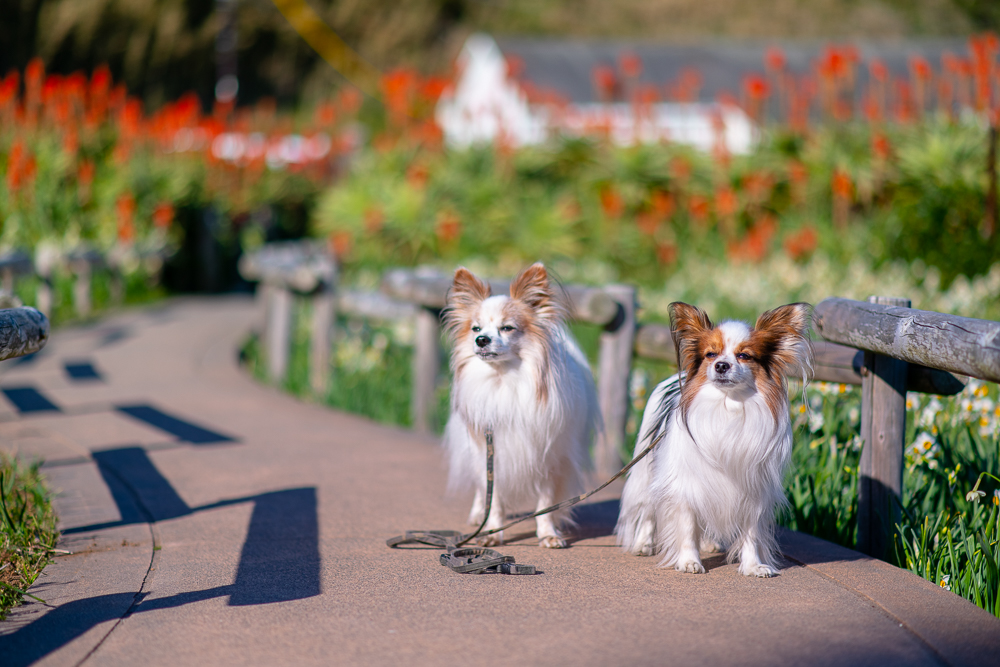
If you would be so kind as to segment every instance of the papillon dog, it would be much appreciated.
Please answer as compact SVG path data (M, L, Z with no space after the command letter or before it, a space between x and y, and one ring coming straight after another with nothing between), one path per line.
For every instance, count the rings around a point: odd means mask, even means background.
M634 555L662 555L660 565L691 573L705 573L699 552L727 548L728 563L739 561L740 574L767 578L778 574L775 512L787 503L782 489L783 475L791 457L792 437L786 379L793 373L804 378L811 372L812 358L809 341L810 305L799 303L783 306L760 315L753 328L742 322L726 321L714 326L704 311L680 302L670 305L671 330L678 353L678 374L657 385L646 406L635 451L637 455L652 442L659 441L651 452L631 470L622 493L621 510L615 532L618 544Z
M535 501L537 511L582 491L585 470L589 467L589 446L600 420L594 382L586 358L565 327L566 306L551 285L544 265L536 263L520 273L510 285L510 295L491 295L491 287L464 268L457 269L449 292L445 320L452 341L451 366L453 374L450 415L443 437L450 463L449 488L454 491L472 488L476 491L469 521L479 525L485 513L486 469L486 430L492 429L495 447L493 499L486 530L503 526L505 513L519 502ZM561 530L570 519L567 512L538 516L535 524L540 545L551 549L568 546ZM481 543L487 545L503 543L502 532L482 538Z

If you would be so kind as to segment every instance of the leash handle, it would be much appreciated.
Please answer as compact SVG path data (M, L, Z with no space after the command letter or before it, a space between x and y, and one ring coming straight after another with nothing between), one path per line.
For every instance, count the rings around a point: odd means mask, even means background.
M492 503L494 480L494 463L495 451L493 430L488 427L485 432L487 458L486 462L487 482L484 517L480 525L474 532L466 534L450 530L422 531L407 531L404 535L386 539L387 547L394 548L407 544L424 544L430 546L445 548L451 551L460 547L480 535L490 517ZM497 531L490 531L484 534L491 534Z

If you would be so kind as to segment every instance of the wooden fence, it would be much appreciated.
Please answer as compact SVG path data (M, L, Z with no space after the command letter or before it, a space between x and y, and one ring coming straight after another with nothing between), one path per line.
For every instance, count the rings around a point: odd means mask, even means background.
M48 341L49 333L49 322L45 315L32 307L0 308L0 360L5 360L37 352L43 348Z
M862 386L861 435L864 445L860 464L858 550L880 557L887 557L900 509L907 391L947 395L960 393L969 376L1000 382L1000 323L912 309L907 299L872 297L868 303L838 298L825 299L814 308L814 358L813 380ZM243 277L262 280L261 301L265 316L264 339L272 379L282 378L287 367L290 309L276 293L297 291L327 305L314 305L313 386L319 388L329 375L329 356L334 306L346 313L386 318L413 317L416 325L411 412L416 430L433 430L433 402L441 361L441 313L452 277L430 270L390 270L384 275L381 290L389 300L372 295L334 295L334 265L310 260L327 283L315 277L292 286L296 252L286 248L286 268L269 273L261 268L266 262L262 258L247 260ZM603 327L600 339L597 377L599 400L606 427L595 447L595 467L602 477L620 469L628 407L628 384L634 356L663 360L676 364L675 347L667 325L636 322L636 288L626 285L589 286L565 285L573 318ZM494 294L507 292L510 284L504 281L490 281ZM318 245L308 252L326 253Z
M126 261L126 251L114 251L102 253L90 248L80 247L69 251L43 250L32 256L21 250L7 251L0 254L0 287L6 294L14 294L16 277L33 275L40 278L36 289L36 308L47 317L51 315L55 302L54 280L57 272L64 271L73 275L73 309L79 317L88 317L92 311L93 274L96 270L107 269L111 275L110 295L112 304L119 305L124 301L125 294L123 266ZM168 253L160 248L136 252L133 248L130 252L136 260L143 261L153 258L162 263Z

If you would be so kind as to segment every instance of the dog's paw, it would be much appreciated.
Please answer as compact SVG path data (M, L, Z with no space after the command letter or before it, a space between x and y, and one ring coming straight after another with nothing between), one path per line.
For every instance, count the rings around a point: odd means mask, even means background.
M489 547L498 546L503 544L503 533L501 532L479 537L474 540L475 544L482 547Z
M742 575L749 576L753 576L763 578L773 577L778 575L778 571L770 566L764 564L746 565L741 564L739 571Z
M678 562L674 569L683 572L697 574L705 573L705 569L701 562L696 560Z
M635 555L642 556L650 556L654 555L655 551L653 544L644 544L638 551Z
M553 535L539 537L539 545L544 548L557 549L566 548L568 545L567 541L561 537Z

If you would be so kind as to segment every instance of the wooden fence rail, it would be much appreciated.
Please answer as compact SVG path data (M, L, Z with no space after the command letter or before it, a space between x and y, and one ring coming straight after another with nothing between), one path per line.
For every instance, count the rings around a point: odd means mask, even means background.
M112 304L119 305L123 303L125 295L123 267L129 257L140 261L155 259L161 266L168 253L164 248L137 249L133 248L116 248L106 254L83 246L67 251L61 251L53 248L41 249L33 256L22 250L0 252L0 289L7 294L13 294L17 275L35 275L40 279L36 289L35 302L38 310L47 316L51 316L56 297L53 285L56 272L67 271L73 275L73 309L79 317L88 317L92 311L93 273L99 269L107 269L111 276L110 295Z
M964 388L968 376L1000 382L1000 323L911 309L908 300L873 296L868 303L839 298L828 298L815 306L814 327L819 337L812 341L814 355L813 380L862 386L861 432L863 447L859 470L858 549L881 558L888 556L900 510L907 391L953 396ZM598 363L598 393L606 427L595 448L595 465L599 474L611 474L619 469L627 415L628 383L634 356L676 362L674 345L668 325L636 322L636 288L626 285L590 286L566 285L573 319L602 326ZM433 430L433 399L441 365L441 313L452 277L435 271L398 269L383 274L382 296L347 292L329 300L344 313L385 318L413 318L416 330L411 408L415 429ZM286 309L268 309L266 353L287 356L288 334L275 338L290 317ZM292 279L252 267L249 260L243 277L263 280L266 295L277 289L291 290ZM494 294L507 293L508 281L490 281ZM313 329L328 347L332 330L326 324L324 330ZM317 284L303 280L298 291L318 293ZM334 278L325 278L332 294ZM321 359L329 360L329 347Z
M859 466L858 549L881 559L890 555L895 527L900 518L906 411L906 390L913 390L916 377L931 375L947 382L946 372L960 373L995 382L1000 381L1000 323L913 309L907 299L873 296L866 302L837 298L825 299L815 307L814 325L824 338L863 350L861 429L863 448ZM943 391L931 391L927 393L956 393ZM941 386L932 381L932 390Z
M49 339L49 321L39 310L29 307L12 308L0 309L0 361L37 352L42 349Z

